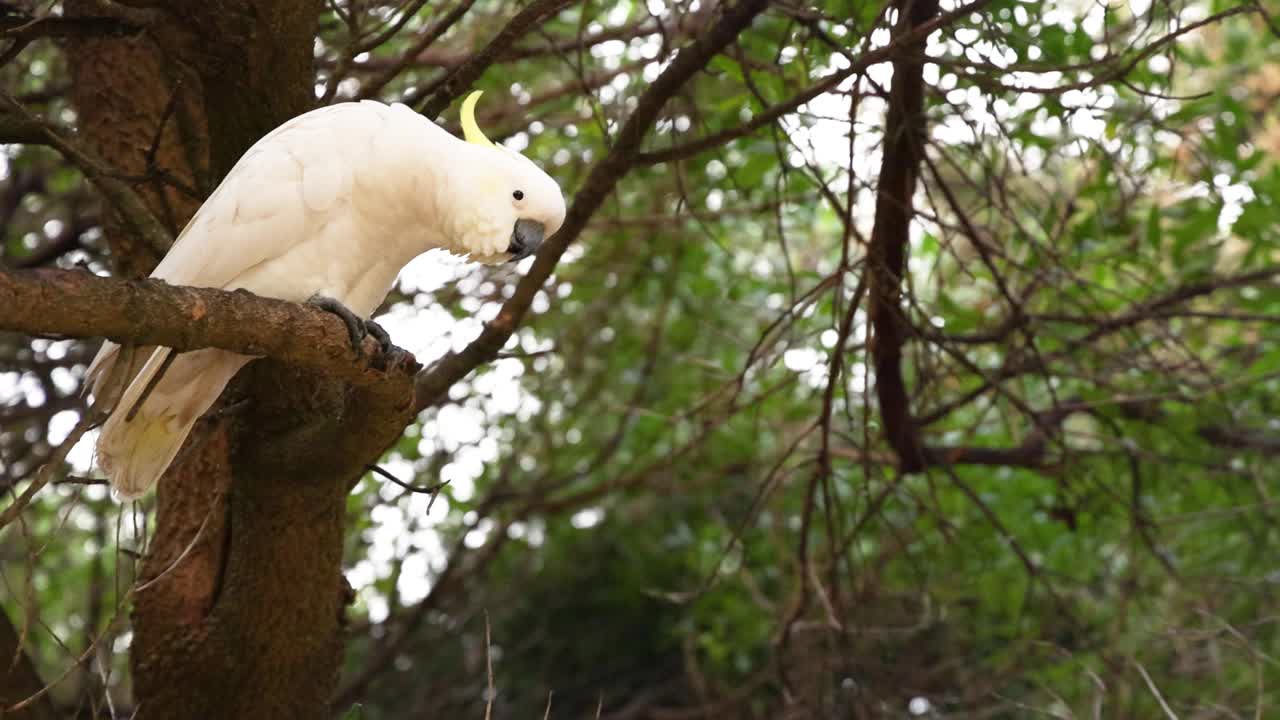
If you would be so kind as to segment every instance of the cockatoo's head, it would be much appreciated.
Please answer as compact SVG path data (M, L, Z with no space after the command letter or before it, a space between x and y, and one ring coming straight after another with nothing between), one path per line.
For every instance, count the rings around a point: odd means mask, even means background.
M467 254L474 260L490 264L519 260L535 254L545 238L557 231L565 218L566 208L562 193L556 182L532 162L519 153L489 141L480 130L474 116L475 104L482 92L476 90L462 104L461 119L467 149L449 171L459 197L467 199L455 206L451 226L455 251Z

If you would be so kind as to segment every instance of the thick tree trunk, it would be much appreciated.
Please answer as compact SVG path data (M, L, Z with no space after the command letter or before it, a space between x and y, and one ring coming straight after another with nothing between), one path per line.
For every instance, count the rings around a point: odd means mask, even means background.
M223 417L204 419L199 444L189 446L177 467L162 482L155 548L144 567L143 582L163 574L159 582L137 594L133 662L141 718L196 717L206 718L323 717L336 681L342 653L341 622L345 592L341 571L345 502L351 484L413 417L410 394L380 395L376 388L358 390L261 360L244 371L233 402L246 402ZM179 560L198 534L195 547Z
M132 657L139 718L316 718L325 716L341 659L340 623L345 597L341 568L345 498L352 484L413 418L413 397L404 384L356 387L263 360L250 364L232 384L217 411L199 422L186 447L160 483L156 533L144 562L135 601ZM280 123L309 109L313 102L312 46L321 0L221 0L162 4L163 20L136 37L94 39L70 48L82 136L105 159L130 174L147 174L150 153L161 169L207 192L253 142ZM159 260L118 228L107 228L118 272L131 277L143 274ZM198 205L158 186L140 189L153 209L176 230ZM71 12L92 13L92 3L69 3ZM156 152L148 153L162 121L166 125Z

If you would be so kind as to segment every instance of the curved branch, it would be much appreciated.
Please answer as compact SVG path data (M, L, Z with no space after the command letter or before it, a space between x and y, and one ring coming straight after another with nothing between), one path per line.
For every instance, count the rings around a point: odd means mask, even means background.
M461 0L443 17L426 30L409 50L382 72L362 85L359 96L366 99L374 97L411 64L412 59L432 45L468 13L476 0Z
M883 47L865 52L850 66L828 76L785 101L768 108L744 124L673 147L641 153L636 158L636 164L652 165L690 157L748 135L797 110L801 106L817 97L833 90L849 77L865 72L869 67L890 60L900 53L904 47L922 44L929 34L961 17L971 14L990 2L990 0L975 0L966 5L914 26L903 32Z
M910 402L901 367L903 348L910 334L910 326L903 314L902 285L905 275L909 229L914 213L912 202L923 154L925 132L923 62L925 43L922 38L903 49L903 55L895 59L885 129L884 149L877 190L875 218L868 251L869 320L876 337L871 349L877 398L887 440L897 454L901 471L907 473L921 471L926 464L917 426L912 417ZM908 34L915 27L929 21L938 12L938 0L906 0L899 4L899 34Z
M158 280L121 280L80 271L43 269L0 272L0 329L35 335L55 335L80 338L103 337L119 342L140 345L163 345L184 351L212 347L273 359L361 386L369 386L388 381L404 386L419 366L404 351L381 357L376 340L367 337L362 350L371 363L359 360L352 349L344 324L336 316L314 307L254 295L248 292L173 286Z
M526 34L570 4L573 0L535 0L526 6L482 49L470 57L442 80L437 86L433 87L423 103L420 113L434 120L456 98L476 81L501 55L509 50L515 40ZM418 103L416 99L406 99L405 103L413 106Z
M127 183L123 181L101 160L72 140L71 135L67 130L37 117L8 94L0 91L0 105L7 106L16 123L22 123L28 131L37 130L44 136L45 142L82 170L85 174L102 193L119 211L126 222L158 256L163 256L171 244L172 238L161 222L151 211L143 200Z
M551 274L567 246L579 236L595 213L634 164L642 141L654 124L667 101L717 54L735 40L768 5L768 0L744 0L725 11L710 29L680 51L671 63L640 97L636 107L618 133L607 155L594 165L574 198L562 228L544 244L533 265L494 320L486 324L480 336L460 352L449 354L419 375L416 385L416 407L420 410L437 402L452 384L497 355L527 311L535 295Z

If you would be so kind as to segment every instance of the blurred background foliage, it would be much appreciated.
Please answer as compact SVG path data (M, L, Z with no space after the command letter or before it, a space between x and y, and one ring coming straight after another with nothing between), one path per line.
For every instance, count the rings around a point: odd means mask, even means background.
M451 389L449 404L425 412L383 462L387 471L423 486L448 481L437 499L367 476L349 498L348 577L355 592L339 711L360 703L363 718L482 717L491 697L493 717L749 717L1268 717L1279 699L1276 500L1280 438L1280 110L1280 9L1226 2L986 2L930 35L925 69L927 129L902 307L910 333L902 363L917 432L937 454L924 471L905 475L883 435L863 281L885 139L889 64L840 79L859 58L888 42L895 12L878 2L778 3L667 105L639 163L559 267L502 359ZM147 501L122 507L91 483L86 453L73 453L67 478L0 534L0 599L11 621L28 632L38 667L70 714L105 716L130 706L126 593L151 520ZM574 2L514 46L482 78L481 126L548 169L571 195L656 72L715 16L716 2ZM317 96L327 102L369 97L414 103L508 22L509 4L333 1L316 40ZM3 267L110 267L100 244L100 200L60 156L8 133L0 167ZM9 497L75 423L89 344L0 335L0 481ZM397 342L429 360L472 338L510 292L514 272L427 259L413 265L381 316ZM0 68L0 82L21 102L73 125L58 45L42 38ZM720 139L697 152L679 149L704 136ZM751 123L799 97L780 119ZM466 10L437 40L438 22Z

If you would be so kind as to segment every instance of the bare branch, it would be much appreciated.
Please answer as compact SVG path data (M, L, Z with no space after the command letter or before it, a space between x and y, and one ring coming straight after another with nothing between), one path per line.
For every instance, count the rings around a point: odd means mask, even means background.
M11 8L0 6L0 39L10 40L9 46L0 53L0 65L4 65L18 55L33 41L45 37L58 38L128 34L138 31L155 20L159 11L151 8L137 8L106 0L92 0L88 3L93 14L86 16L45 15L35 16L21 12L12 12Z
M105 163L74 142L67 131L35 116L8 94L0 91L0 105L7 106L13 115L22 122L40 129L51 146L80 168L118 210L128 225L160 256L164 255L171 244L172 238L161 222L148 208L146 204L128 184L118 178Z
M34 498L54 477L71 449L87 431L98 423L99 419L92 414L88 413L82 415L77 425L48 460L22 494L0 513L0 530L18 517Z
M458 22L462 19L474 4L476 0L461 0L457 5L425 31L419 39L404 55L376 77L361 86L360 98L370 98L376 96L384 87L392 81L411 63L412 59L433 44Z
M712 27L692 44L682 49L668 66L640 97L636 108L619 131L608 154L594 165L574 198L562 228L545 243L527 274L493 321L487 323L480 336L460 352L448 354L417 377L415 406L419 409L432 405L456 382L481 364L494 358L509 338L567 247L583 230L594 214L633 165L643 139L656 121L664 105L682 86L736 38L768 4L767 0L746 0L727 9Z
M138 7L111 0L90 0L86 3L88 7L88 14L98 18L110 18L134 29L144 28L157 22L160 16L161 10L156 7Z
M749 121L738 126L671 148L641 153L637 156L636 164L647 165L658 164L692 156L748 135L794 112L801 106L819 96L831 91L849 77L865 72L867 68L892 59L906 47L923 42L932 32L976 11L990 2L990 0L976 0L956 9L915 26L899 35L884 47L866 52L848 67L830 75L784 102L775 105L756 115Z
M913 215L912 199L923 154L924 124L923 38L903 49L903 56L895 60L885 131L885 144L877 191L875 220L868 250L869 319L876 335L872 350L877 398L887 440L897 453L902 472L916 472L924 468L922 450L901 368L903 347L911 330L903 314L901 298L910 223ZM900 4L899 32L906 35L914 27L929 21L939 8L937 0L908 1Z
M450 103L467 89L520 37L526 34L570 4L573 0L535 0L527 5L482 49L474 54L439 83L422 102L420 113L434 120ZM419 98L406 99L407 104L418 106Z
M0 115L0 144L20 144L37 145L48 144L48 138L42 126L38 123L30 121L22 116L6 113Z
M212 346L250 355L265 356L362 386L408 377L418 366L405 352L381 357L376 340L366 338L363 350L372 363L360 361L352 350L344 324L334 316L311 306L256 296L248 292L174 286L152 279L129 281L77 271L53 270L0 271L0 328L35 335L54 335L85 338L102 336L123 343L170 346L183 351Z

